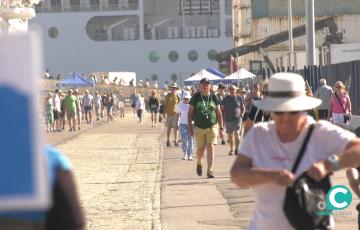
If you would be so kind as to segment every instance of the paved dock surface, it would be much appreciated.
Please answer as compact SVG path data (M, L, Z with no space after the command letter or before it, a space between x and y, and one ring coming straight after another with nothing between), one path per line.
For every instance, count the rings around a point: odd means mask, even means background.
M238 188L230 182L229 171L235 156L228 156L228 145L217 145L214 167L215 178L198 177L195 172L196 159L189 161L182 160L181 147L165 147L165 129L161 123L158 127L151 127L149 114L145 114L144 123L140 125L132 113L127 113L125 118L118 118L114 123L106 123L103 119L90 125L82 124L81 132L73 132L51 133L47 135L48 142L57 146L71 161L77 183L81 201L86 215L88 229L97 230L138 229L163 229L167 230L186 229L246 229L254 207L253 191L251 187ZM360 201L354 196L351 207L345 210L352 212L344 216L336 216L337 224L336 230L357 229L357 213L354 206ZM347 185L344 171L340 171L334 176L333 183Z

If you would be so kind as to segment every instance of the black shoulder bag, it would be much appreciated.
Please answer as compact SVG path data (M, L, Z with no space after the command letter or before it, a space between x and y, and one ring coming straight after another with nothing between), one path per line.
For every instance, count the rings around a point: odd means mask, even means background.
M283 208L286 217L289 222L295 229L300 230L329 229L330 221L330 215L320 215L319 211L326 211L321 209L325 206L318 203L326 204L326 194L330 187L330 181L328 175L318 183L308 176L307 172L304 172L297 178L291 187L287 187ZM311 135L315 125L311 124L295 162L292 169L292 173L296 173L298 167L305 152L307 144Z

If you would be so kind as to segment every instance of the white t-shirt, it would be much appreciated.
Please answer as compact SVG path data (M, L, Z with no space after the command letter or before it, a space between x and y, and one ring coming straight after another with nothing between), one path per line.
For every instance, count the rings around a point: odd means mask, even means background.
M83 95L83 100L84 106L90 106L93 102L93 96L89 94L84 96Z
M279 138L276 132L274 121L267 123L258 123L248 132L240 149L240 154L244 155L252 159L252 166L260 168L285 169L291 170L308 130L307 128L292 142L283 143ZM287 220L283 212L283 204L286 187L269 182L254 186L255 200L255 210L248 229L253 230L264 230L269 229L288 230L293 229ZM326 121L319 121L316 125L307 145L307 149L299 165L296 176L298 176L316 162L327 158L328 156L341 153L346 147L350 140L356 137L354 134L330 123Z
M58 94L54 94L53 96L53 100L54 110L61 111L61 102L60 98Z
M185 103L182 101L177 105L176 109L176 113L179 113L180 115L180 119L179 124L186 124L187 126L188 122L188 118L189 104Z

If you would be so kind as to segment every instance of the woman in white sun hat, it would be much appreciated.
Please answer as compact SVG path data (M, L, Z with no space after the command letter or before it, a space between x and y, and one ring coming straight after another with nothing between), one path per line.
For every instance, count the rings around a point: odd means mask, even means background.
M252 230L258 229L265 230L276 229L281 230L294 229L289 223L283 211L283 206L285 195L286 187L292 184L299 175L306 171L309 176L318 182L331 173L340 169L360 165L360 140L351 133L323 120L317 122L307 115L306 111L314 108L321 104L321 99L305 96L305 82L301 76L293 73L276 73L269 80L269 96L263 100L255 102L255 106L263 110L272 112L272 121L268 122L255 124L248 132L239 150L239 154L232 167L231 172L232 182L239 186L254 186L255 202L254 214L248 228ZM295 175L290 171L293 165L310 127L310 124L314 124L314 128L301 161Z

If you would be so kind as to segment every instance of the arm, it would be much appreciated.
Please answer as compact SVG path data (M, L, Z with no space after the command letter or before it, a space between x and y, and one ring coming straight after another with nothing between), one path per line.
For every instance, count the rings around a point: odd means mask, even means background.
M244 137L246 134L253 125L255 123L249 118L245 121L244 126Z
M360 139L356 138L351 141L348 144L343 153L342 153L338 155L339 159L339 163L340 169L356 167L360 165ZM328 160L326 159L327 160L322 160L312 165L308 171L309 176L318 181L325 177L327 175L334 171L334 170Z
M294 175L287 170L283 169L275 169L257 168L252 166L252 160L246 156L240 153L236 159L231 169L230 173L231 177L231 181L238 186L253 186L259 184L270 182L280 185L286 186L291 184L294 180Z
M216 108L216 113L217 117L220 130L220 138L224 138L224 130L223 119L221 111L220 105L217 105Z
M351 114L351 101L349 95L347 95L347 106L350 116Z
M192 105L189 105L188 118L188 127L189 135L192 136L193 136L193 126L192 121L193 113L194 109Z
M330 118L332 115L332 105L334 96L332 95L330 98L329 107L327 120L330 120Z

